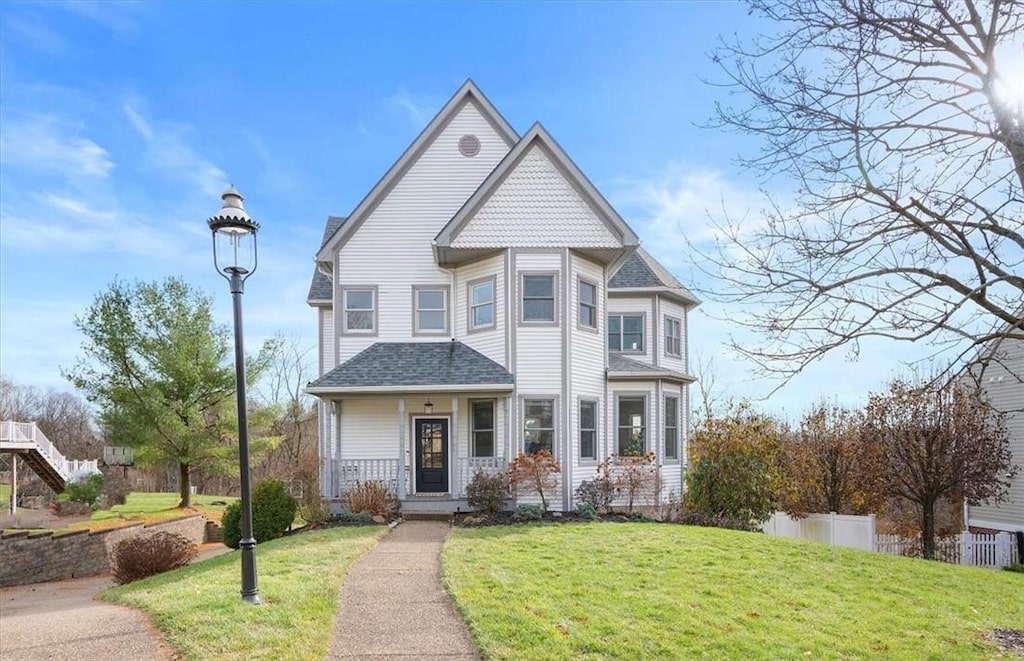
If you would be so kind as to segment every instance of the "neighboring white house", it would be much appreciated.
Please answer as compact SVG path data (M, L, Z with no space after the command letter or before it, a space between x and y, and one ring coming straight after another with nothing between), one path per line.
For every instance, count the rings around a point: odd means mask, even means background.
M539 123L520 136L470 80L466 82L347 218L329 217L308 299L319 316L319 376L307 389L319 398L322 494L336 503L354 481L382 479L395 489L406 510L466 510L465 489L475 470L501 471L517 453L550 449L563 467L558 491L551 500L552 510L572 510L574 488L594 476L600 460L638 446L655 453L662 472L663 496L682 491L688 412L688 312L699 303L690 291L638 246L637 236Z
M987 350L989 361L981 377L981 383L991 404L1007 415L1006 421L1013 464L1020 467L1011 484L1006 500L998 504L968 506L968 522L971 527L1009 531L1024 531L1024 340L1006 338Z

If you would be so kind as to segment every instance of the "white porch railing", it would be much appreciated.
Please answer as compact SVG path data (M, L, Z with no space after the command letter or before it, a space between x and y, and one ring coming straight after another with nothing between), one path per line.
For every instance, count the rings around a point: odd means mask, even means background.
M357 483L372 481L383 481L394 493L398 494L398 459L385 458L381 459L321 459L321 474L326 496L331 499L341 498L346 491Z
M321 475L326 497L333 499L340 499L348 489L357 483L369 481L382 481L397 495L410 494L409 467L404 471L404 475L400 475L398 458L376 458L374 459L322 459L321 464ZM502 457L464 457L455 459L449 493L455 498L465 498L467 486L477 470L492 474L504 471L507 467L507 460ZM400 489L399 479L404 480Z
M22 450L35 451L45 458L62 479L67 480L70 476L68 462L63 455L53 444L38 428L35 422L0 421L0 451L9 451Z
M501 472L507 469L508 461L503 457L465 457L456 459L455 483L451 491L459 498L465 498L467 488L474 475L479 470L489 475Z

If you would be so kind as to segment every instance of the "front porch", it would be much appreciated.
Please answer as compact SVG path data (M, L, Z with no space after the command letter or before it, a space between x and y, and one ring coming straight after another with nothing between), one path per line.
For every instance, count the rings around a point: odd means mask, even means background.
M403 505L414 505L413 509L429 511L455 511L459 506L466 510L466 488L477 470L490 474L506 470L509 461L504 457L457 457L450 461L449 476L449 490L442 492L416 492L413 477L413 468L396 458L357 459L329 458L321 459L321 478L324 496L332 502L341 502L347 490L358 483L369 481L381 481L396 495Z

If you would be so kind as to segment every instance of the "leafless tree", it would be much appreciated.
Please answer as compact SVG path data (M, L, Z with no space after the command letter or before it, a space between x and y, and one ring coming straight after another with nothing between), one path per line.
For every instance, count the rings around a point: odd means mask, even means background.
M793 187L793 194L770 195L760 218L741 223L727 217L718 223L718 242L704 251L716 280L701 292L709 299L748 306L743 321L763 339L754 346L733 346L756 363L761 373L788 379L827 353L842 347L855 356L862 340L873 338L929 343L952 375L983 346L1007 338L1024 338L1024 100L1012 98L1011 85L1020 85L1020 57L1024 44L1024 2L1004 0L750 0L751 9L777 27L777 32L753 40L725 39L713 53L731 101L719 104L712 126L749 135L760 150L740 158L741 164L763 175L766 188Z

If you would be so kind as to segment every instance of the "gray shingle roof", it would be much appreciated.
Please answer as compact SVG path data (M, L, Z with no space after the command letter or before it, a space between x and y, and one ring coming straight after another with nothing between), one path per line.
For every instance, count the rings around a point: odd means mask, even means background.
M315 268L313 275L307 298L307 302L322 301L332 301L333 293L333 289L331 279ZM327 220L321 245L321 249L334 234L339 230L347 219L343 217L329 216Z
M638 361L615 353L608 353L608 373L610 377L619 374L626 376L635 376L641 378L648 376L652 378L667 378L687 382L694 381L693 377L685 373L667 369Z
M608 285L610 289L656 288L664 287L674 291L677 295L695 304L699 304L699 299L652 256L642 248L638 248L623 264L610 280Z
M378 343L374 344L310 384L308 388L371 388L378 389L386 387L398 388L411 386L498 385L514 384L514 376L499 364L460 342Z

